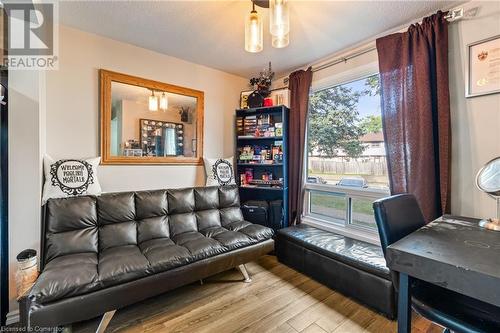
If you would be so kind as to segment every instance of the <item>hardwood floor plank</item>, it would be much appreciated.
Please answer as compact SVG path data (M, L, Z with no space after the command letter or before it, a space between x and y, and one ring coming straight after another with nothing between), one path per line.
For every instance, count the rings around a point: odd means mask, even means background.
M274 333L299 333L294 328L287 323L286 322L282 324L275 329Z
M367 327L375 320L376 314L372 311L364 307L359 306L357 310L353 314L348 317L348 320L343 321L338 327L330 332L337 333L347 332L354 333L360 333L364 331L366 327Z
M201 333L205 332L216 333L253 332L257 333L274 332L282 333L315 332L354 333L358 332L371 333L396 333L396 323L382 316L294 270L278 262L274 256L265 256L257 261L247 264L247 268L254 282L247 284L242 282L242 277L238 270L231 270L216 275L205 280L203 285L195 283L133 305L120 309L112 320L106 332L133 333L167 333L178 332ZM418 316L413 319L412 332L417 333L436 333L441 331L439 327ZM87 333L94 332L101 318L91 320L73 325L73 333Z
M347 315L355 310L353 306L348 304L351 301L338 293L333 293L321 302L318 303L295 316L289 319L287 322L298 331L302 331L308 326L320 319L324 318L331 324L325 325L333 329L337 327L341 322L347 318Z
M321 327L314 323L308 326L308 327L301 331L303 333L327 333L326 331L321 328Z

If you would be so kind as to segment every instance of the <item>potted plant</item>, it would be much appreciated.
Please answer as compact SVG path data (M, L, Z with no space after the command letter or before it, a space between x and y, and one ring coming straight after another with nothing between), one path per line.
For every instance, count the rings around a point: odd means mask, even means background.
M268 69L261 71L258 77L250 78L250 85L255 89L256 89L253 93L248 96L248 104L250 108L259 107L263 105L264 98L268 97L270 94L270 89L274 75L275 74L272 70L271 65L270 61Z

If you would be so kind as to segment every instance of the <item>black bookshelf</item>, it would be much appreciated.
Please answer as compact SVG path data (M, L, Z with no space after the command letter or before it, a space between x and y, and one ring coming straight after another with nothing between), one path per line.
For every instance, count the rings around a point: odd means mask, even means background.
M284 105L236 110L236 131L235 136L237 181L240 191L240 198L242 203L249 200L283 200L283 227L288 227L288 137L289 109ZM271 184L250 184L240 176L248 173L250 168L254 180L260 182L268 180ZM255 160L240 159L243 150L249 151L252 146ZM271 150L271 159L263 160L258 160L256 156L263 158L262 150L266 151ZM244 122L245 119L256 120L256 131L251 130L251 125L245 126L253 121ZM276 134L276 123L281 124L281 133ZM269 117L269 122L265 121L259 124L259 119ZM276 152L281 145L281 154ZM247 158L252 154L244 154ZM267 179L271 174L273 179ZM274 132L267 129L274 128ZM243 119L243 123L238 122Z

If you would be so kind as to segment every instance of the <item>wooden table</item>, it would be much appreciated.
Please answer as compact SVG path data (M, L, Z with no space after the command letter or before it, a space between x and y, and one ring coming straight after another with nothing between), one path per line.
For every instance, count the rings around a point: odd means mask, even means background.
M409 286L412 278L417 278L500 307L500 232L484 230L477 225L480 220L448 215L434 221L389 246L387 250L387 263L389 268L400 273L399 284L398 313L398 332L410 332L411 320L411 294Z

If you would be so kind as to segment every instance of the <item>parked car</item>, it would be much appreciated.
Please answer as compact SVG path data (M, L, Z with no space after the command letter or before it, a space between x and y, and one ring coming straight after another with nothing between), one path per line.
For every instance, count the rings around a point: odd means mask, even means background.
M347 178L342 178L336 185L342 186L355 187L362 188L366 188L369 186L368 185L365 179L361 177L345 177Z
M325 184L328 182L321 177L313 176L308 176L307 178L307 182L310 183Z

